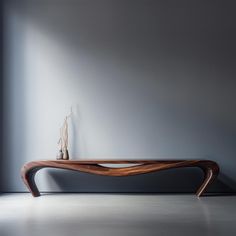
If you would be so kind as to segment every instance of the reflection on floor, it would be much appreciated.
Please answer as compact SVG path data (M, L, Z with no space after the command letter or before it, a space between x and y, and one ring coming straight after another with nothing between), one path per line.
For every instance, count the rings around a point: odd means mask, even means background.
M199 199L194 195L162 195L156 194L152 195L118 194L58 194L44 195L38 198L34 198L29 194L1 194L0 199L0 235L3 236L67 236L71 235L92 236L117 236L126 235L131 236L184 235L225 235L236 235L236 196L212 197L204 197Z

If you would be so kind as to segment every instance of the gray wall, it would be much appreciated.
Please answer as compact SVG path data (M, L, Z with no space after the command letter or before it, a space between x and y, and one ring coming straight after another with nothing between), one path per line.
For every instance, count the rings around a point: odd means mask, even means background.
M3 117L2 113L3 109L3 91L2 93L3 87L3 5L4 4L0 3L0 89L0 108L1 112L0 121L0 140L4 139L3 138ZM0 152L0 162L1 162L3 154L3 151L1 147ZM0 192L2 188L2 184L0 180ZM1 168L0 168L1 170L3 169ZM1 178L1 174L0 176Z
M39 159L55 159L59 129L66 114L73 108L73 116L70 122L70 154L73 159L208 159L217 161L221 168L221 174L217 183L213 186L212 191L236 191L236 169L235 161L236 147L236 65L236 33L236 18L234 1L116 0L47 0L41 1L6 1L4 9L4 81L3 134L1 168L2 191L25 191L19 175L20 167L26 162ZM41 190L48 191L114 191L193 192L202 179L201 171L185 169L127 178L115 178L101 177L64 171L45 170L38 174L37 179Z

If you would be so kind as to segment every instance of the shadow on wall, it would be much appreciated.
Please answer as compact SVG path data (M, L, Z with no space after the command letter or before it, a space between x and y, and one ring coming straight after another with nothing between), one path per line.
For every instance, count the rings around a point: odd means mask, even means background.
M221 173L220 172L220 176L219 179L224 186L228 186L228 189L230 193L236 193L236 181L235 181L231 178L226 175L227 174Z
M17 185L13 179L20 179L20 169L24 162L25 152L27 148L25 137L26 129L27 131L26 112L26 89L24 69L25 67L25 61L24 56L25 52L23 48L19 46L25 43L24 27L22 27L21 18L17 13L15 15L15 7L11 8L12 1L5 0L7 1L1 1L2 12L1 16L2 20L2 28L3 32L2 37L2 51L1 55L2 59L2 73L3 79L1 89L3 90L1 94L2 98L2 110L1 120L2 130L1 134L2 136L1 149L2 155L0 171L2 190L5 191L18 191ZM17 6L23 9L25 5L24 1L19 1ZM9 172L11 172L11 178L9 178ZM8 26L12 24L12 28Z
M0 112L0 143L1 141L0 150L0 179L2 180L3 175L2 172L3 172L2 170L3 148L3 141L4 137L3 132L3 107L4 103L3 98L4 100L3 91L3 52L3 3L4 2L0 1ZM0 181L0 193L2 189L2 181Z
M73 172L66 170L48 170L47 172L49 183L49 191L58 192L102 192L143 193L195 193L203 180L203 173L199 170L195 168L187 168L185 169L180 169L170 170L126 177L116 177L93 175L87 173ZM207 193L231 193L235 191L218 179L208 188Z

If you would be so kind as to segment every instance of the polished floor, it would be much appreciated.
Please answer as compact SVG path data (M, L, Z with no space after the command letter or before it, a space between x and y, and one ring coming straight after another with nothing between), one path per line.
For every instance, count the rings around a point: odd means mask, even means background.
M194 195L163 195L156 194L152 195L118 194L48 194L38 198L34 198L29 194L4 194L0 195L0 236L68 236L72 235L85 236L120 236L124 235L133 236L182 235L189 235L193 236L198 235L204 236L219 235L230 236L236 235L236 196L204 197L199 199Z

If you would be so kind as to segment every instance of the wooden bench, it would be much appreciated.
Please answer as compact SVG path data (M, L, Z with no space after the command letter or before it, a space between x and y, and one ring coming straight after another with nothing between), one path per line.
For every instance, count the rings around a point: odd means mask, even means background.
M197 167L204 171L204 178L203 182L195 194L200 197L217 176L219 172L219 167L216 162L208 160L80 160L76 161L72 160L43 160L41 161L34 161L27 163L22 167L21 174L22 179L25 184L34 197L40 196L40 193L37 187L34 179L36 172L43 168L55 168L71 170L85 172L99 175L112 176L125 176L142 174L152 172L169 169L175 168L190 167ZM135 164L127 167L112 167L102 166L107 164Z

